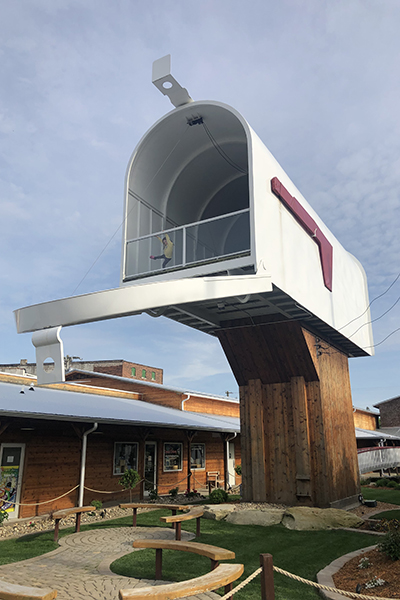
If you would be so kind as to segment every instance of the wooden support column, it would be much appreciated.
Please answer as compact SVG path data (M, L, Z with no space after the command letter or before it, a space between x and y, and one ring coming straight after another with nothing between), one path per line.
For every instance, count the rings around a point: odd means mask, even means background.
M229 323L217 334L240 388L241 448L242 452L242 492L244 500L303 505L345 507L356 501L359 490L358 464L348 366L348 358L334 347L302 328L299 322L272 322L230 327Z
M244 473L245 481L243 499L247 501L264 501L266 493L265 447L264 422L263 393L263 387L260 379L250 380L247 386L240 387L241 421L246 432L244 436L245 440L245 446L244 450L246 466L244 471L242 461L242 478Z
M307 399L307 392L304 377L291 377L291 389L293 416L296 470L296 495L299 500L305 503L312 501L311 486L310 447Z

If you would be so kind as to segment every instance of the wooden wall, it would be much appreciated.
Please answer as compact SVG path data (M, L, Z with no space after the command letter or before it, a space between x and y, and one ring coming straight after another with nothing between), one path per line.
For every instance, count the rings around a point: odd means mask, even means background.
M319 341L296 322L261 325L224 330L218 336L240 386L243 496L247 500L326 507L343 500L356 497L359 492L359 480L357 454L347 357L324 341ZM320 348L317 357L317 344Z
M20 517L27 517L49 513L54 510L76 506L78 499L78 489L59 499L49 503L32 506L21 506L53 499L73 488L80 482L81 438L83 431L89 429L91 425L63 422L26 419L10 419L7 428L0 434L0 443L25 443L25 461L22 481ZM144 441L155 441L157 445L157 481L159 494L168 494L170 489L178 487L180 492L187 490L188 460L188 438L185 430L177 429L148 428L110 425L99 423L98 433L88 435L85 485L90 488L113 493L100 493L85 491L83 504L89 504L94 499L113 504L129 500L129 492L123 491L118 482L120 476L113 474L114 442L139 442L139 473L143 474L144 454ZM222 478L224 471L224 441L219 433L197 432L193 439L193 443L204 443L206 447L206 466L204 470L195 470L191 482L191 489L206 488L206 471L220 471ZM183 442L183 471L163 472L163 442ZM240 465L240 435L235 441L235 450L236 462ZM134 490L133 498L139 499L139 486ZM21 427L34 427L33 431L21 431Z
M354 426L362 429L369 430L373 431L377 429L379 415L375 415L370 413L371 412L364 411L360 409L355 409L353 414L354 422Z
M240 407L239 402L220 400L211 398L199 397L192 395L184 404L184 410L195 412L239 418L240 416Z

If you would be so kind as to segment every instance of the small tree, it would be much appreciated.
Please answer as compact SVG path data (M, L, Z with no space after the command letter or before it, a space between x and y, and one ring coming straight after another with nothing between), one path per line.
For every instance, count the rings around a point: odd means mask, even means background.
M130 495L130 502L132 502L132 489L140 482L140 477L137 471L132 469L127 469L129 470L125 471L119 480L119 484L125 489L129 489Z

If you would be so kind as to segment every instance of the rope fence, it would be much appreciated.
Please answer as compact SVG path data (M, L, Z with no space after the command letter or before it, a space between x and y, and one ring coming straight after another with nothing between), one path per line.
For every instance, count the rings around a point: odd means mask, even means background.
M353 592L342 590L314 582L293 574L277 567L273 566L274 571L288 577L292 579L313 587L327 591L341 594L348 597L356 599L365 600L391 600L386 598L360 594Z
M9 500L5 500L4 503L9 504L21 506L36 506L45 504L53 502L69 494L75 490L80 486L76 484L76 486L67 492L61 495L56 498L45 501L27 504L23 503L16 503Z
M228 591L220 600L229 600L235 594L241 590L259 575L261 574L261 600L274 600L275 596L273 573L274 571L282 575L304 584L311 586L315 588L341 595L358 600L393 600L393 599L362 594L339 589L314 582L291 573L273 565L271 554L261 554L260 559L261 567L256 570L248 577L234 588Z
M263 567L260 567L242 582L239 584L233 589L225 594L220 600L228 600L230 599L232 595L236 593L242 589L249 583L254 579L261 573L263 572Z

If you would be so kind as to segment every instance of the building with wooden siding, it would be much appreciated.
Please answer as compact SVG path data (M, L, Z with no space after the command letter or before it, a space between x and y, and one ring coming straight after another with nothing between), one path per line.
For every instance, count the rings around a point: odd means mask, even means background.
M368 408L364 409L353 407L354 426L361 429L373 431L379 429L379 412L369 410Z
M110 386L94 387L86 382L57 384L35 388L33 378L2 374L0 378L0 498L12 517L26 517L48 513L54 510L78 505L83 436L87 436L87 445L84 505L95 499L115 503L129 499L129 493L122 490L118 482L125 469L132 468L137 470L144 481L133 491L137 498L145 496L155 487L160 495L177 486L181 492L187 489L205 489L207 482L207 473L217 472L221 480L233 477L233 484L241 483L234 470L235 460L240 464L239 420L236 416L189 411L184 404L190 402L190 394L166 389L165 400L155 394L155 402L150 402L150 383L144 393L123 388L123 378L109 375L109 381L119 382L120 390ZM206 409L218 407L218 397L203 398ZM194 396L193 406L202 401L200 396ZM226 401L228 412L234 402Z

